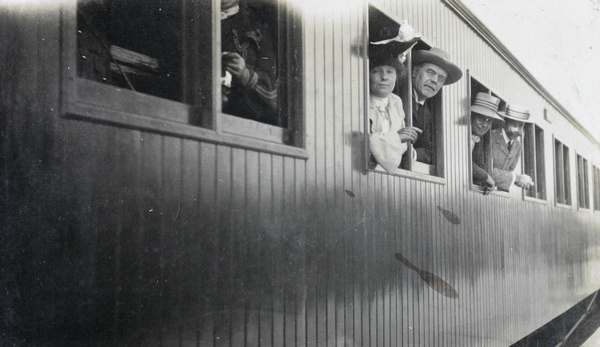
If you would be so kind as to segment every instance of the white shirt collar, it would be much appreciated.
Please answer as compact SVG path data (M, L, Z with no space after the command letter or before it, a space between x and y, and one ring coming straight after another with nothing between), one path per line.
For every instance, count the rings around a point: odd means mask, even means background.
M475 146L475 145L481 141L481 137L477 135L473 134L471 134L471 150L472 152Z
M221 11L221 20L227 19L228 18L238 13L240 8L239 9L239 4L225 10Z
M389 98L387 97L383 98L372 95L370 95L370 104L375 107L381 108L385 108L388 104L389 102Z
M502 134L506 144L509 144L511 141L508 137L506 133L505 128L502 128Z

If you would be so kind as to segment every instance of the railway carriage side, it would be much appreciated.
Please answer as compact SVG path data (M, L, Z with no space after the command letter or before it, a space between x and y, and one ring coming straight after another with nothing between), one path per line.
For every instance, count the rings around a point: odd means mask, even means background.
M599 289L600 227L600 145L460 2L454 0L345 2L242 0L238 10L221 11L221 1L148 1L68 0L54 5L1 5L0 100L3 240L0 244L4 310L4 340L14 343L37 343L251 345L395 345L507 346L554 319ZM392 173L372 165L369 137L369 45L375 33L397 30L405 19L422 36L403 63L408 75L394 91L402 101L407 125L412 126L414 51L442 48L463 71L462 79L445 87L431 100L433 152L429 163L408 155ZM487 192L472 179L471 106L480 91L498 98L501 112L511 105L525 105L531 117L523 129L521 158L514 171L532 177L534 188ZM243 57L246 70L234 69Z

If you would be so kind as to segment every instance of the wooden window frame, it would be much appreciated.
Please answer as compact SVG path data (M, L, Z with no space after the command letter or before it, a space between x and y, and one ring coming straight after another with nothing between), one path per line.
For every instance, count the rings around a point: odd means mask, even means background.
M479 92L486 92L501 100L499 108L499 111L503 111L508 104L504 98L491 89L480 79L475 76L467 69L466 77L468 78L468 93L469 97L467 99L467 113L465 120L468 130L468 153L469 163L468 167L469 169L467 177L468 177L470 190L482 194L486 193L486 189L483 187L474 183L472 174L473 170L472 147L471 132L471 118L472 110L471 112L472 101L475 95ZM494 129L493 125L481 141L486 141L487 163L488 167L492 167L492 157L490 139L490 132ZM510 197L509 192L495 190L489 193L497 196ZM473 80L480 86L475 91L473 87ZM494 122L495 125L498 122Z
M547 196L546 179L545 166L546 162L545 157L545 144L544 131L541 127L534 123L526 123L524 127L522 162L523 172L531 177L534 182L534 186L527 190L523 189L523 199L543 202L547 202ZM534 192L533 197L531 192ZM531 145L533 148L529 148Z
M589 178L589 169L588 160L579 154L576 153L577 182L577 204L578 209L588 210L590 209Z
M364 61L365 94L364 121L365 156L366 170L368 171L382 173L445 185L446 184L445 159L444 153L445 127L443 103L443 87L432 99L433 110L435 119L436 131L435 165L431 165L417 162L409 155L405 155L402 160L402 167L396 169L394 173L389 173L383 170L379 170L369 167L371 159L371 153L369 147L369 122L368 118L369 102L369 69L368 54L366 54ZM405 89L402 93L397 95L401 97L405 114L405 123L407 127L412 125L412 49L406 56L404 64L407 74L407 85ZM371 1L367 1L365 16L364 46L365 52L368 52L369 39L369 12L371 8L379 11L391 20L399 24L402 20L390 14L386 9ZM426 38L421 37L415 48L422 47L434 47ZM413 147L409 142L408 148L406 153L412 153Z
M554 183L555 195L555 205L572 208L572 193L570 173L571 172L569 147L565 146L563 142L554 137L553 140L554 174L555 184Z
M208 30L199 24L182 28L182 45L187 48L182 61L187 78L183 78L182 85L185 103L170 100L129 90L83 78L77 75L77 0L66 0L61 11L61 29L62 33L61 56L62 63L61 112L66 118L80 119L174 136L304 159L308 159L305 137L305 113L303 108L305 91L303 79L294 77L301 75L303 64L302 42L304 42L299 10L293 6L286 6L284 12L287 22L284 29L288 38L285 50L296 59L288 59L285 68L288 92L284 94L288 107L287 114L292 115L287 129L221 113L220 73L221 69L220 48L220 12L212 9L220 7L220 0L210 2L183 0L184 23L187 16L198 16L193 22L219 23ZM202 50L197 42L211 42L212 50ZM280 1L277 6L285 6L285 2Z

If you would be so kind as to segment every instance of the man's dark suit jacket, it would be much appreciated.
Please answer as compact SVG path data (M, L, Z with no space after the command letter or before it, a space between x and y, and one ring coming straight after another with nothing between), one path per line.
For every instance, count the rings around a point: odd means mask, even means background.
M412 126L419 128L423 131L418 137L413 146L417 153L417 161L429 164L433 163L434 138L433 115L428 100L425 101L424 105L419 105L413 98L412 119Z
M472 171L473 183L482 185L480 184L485 181L488 175L487 166L487 156L485 152L484 139L482 138L479 142L475 144L472 154Z

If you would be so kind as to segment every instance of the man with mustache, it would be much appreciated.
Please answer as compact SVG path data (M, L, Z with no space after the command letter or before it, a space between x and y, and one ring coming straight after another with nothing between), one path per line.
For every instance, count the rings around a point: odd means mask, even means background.
M493 177L489 173L487 162L488 157L485 148L483 135L487 133L490 129L494 120L499 121L504 121L497 113L500 99L486 93L479 92L476 96L471 105L471 138L472 160L472 173L473 183L482 186L486 188L486 193L496 189L496 183Z
M429 50L417 50L413 52L412 58L413 62L412 79L413 95L412 122L412 126L420 129L424 132L417 139L413 146L417 153L417 161L429 164L434 164L434 153L436 150L436 135L437 129L429 99L435 96L444 85L448 85L457 82L462 76L462 72L460 68L451 62L448 53L438 48L434 47Z
M504 127L492 130L490 137L492 149L493 167L492 177L496 183L499 190L508 192L512 184L527 190L534 185L532 178L525 174L518 174L514 172L516 166L521 155L523 128L525 123L529 118L529 112L526 108L516 105L508 105L506 112L499 112L500 115L504 117Z

